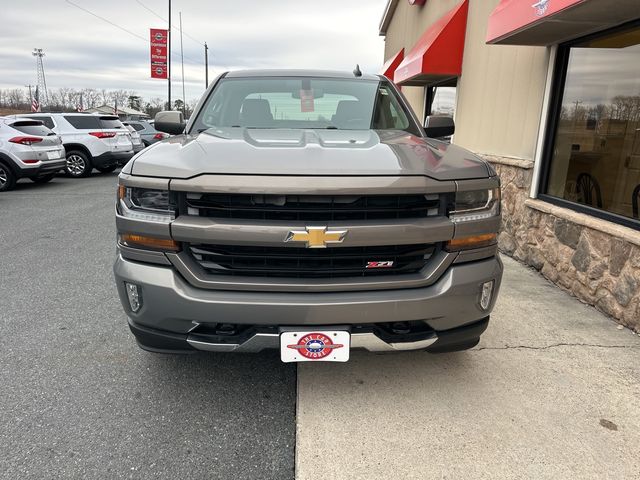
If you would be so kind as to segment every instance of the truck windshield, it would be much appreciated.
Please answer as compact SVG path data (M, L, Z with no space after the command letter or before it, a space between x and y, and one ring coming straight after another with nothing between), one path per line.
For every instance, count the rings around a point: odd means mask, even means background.
M226 78L221 80L196 118L193 129L198 132L213 128L263 128L363 130L367 129L388 130L402 130L419 135L419 129L406 113L394 91L388 83L373 80L296 77L258 77L254 78Z

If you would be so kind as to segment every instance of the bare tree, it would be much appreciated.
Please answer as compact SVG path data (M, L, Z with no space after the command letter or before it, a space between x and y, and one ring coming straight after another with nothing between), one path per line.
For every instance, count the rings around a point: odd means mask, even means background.
M146 113L151 117L153 117L159 112L163 110L165 102L162 98L158 97L154 97L146 104L145 109Z
M10 107L15 108L20 108L24 103L24 91L20 88L15 88L7 91L8 103Z
M97 106L101 96L100 92L94 89L90 88L86 88L82 90L84 108L93 108Z
M74 91L68 87L61 87L57 90L59 101L63 109L67 108L72 106L72 100L74 95Z
M127 104L127 100L129 96L129 92L125 90L119 89L121 90L115 90L111 92L111 97L112 103L117 103L118 107L126 106Z
M103 104L107 105L111 103L111 92L110 92L105 89L101 89L100 91L100 95L101 101Z

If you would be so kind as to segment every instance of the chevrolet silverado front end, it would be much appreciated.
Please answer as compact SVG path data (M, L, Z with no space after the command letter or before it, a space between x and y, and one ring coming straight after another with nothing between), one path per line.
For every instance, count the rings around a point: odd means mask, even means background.
M473 347L486 328L500 285L502 269L495 240L500 224L500 187L498 177L487 163L460 147L429 138L394 85L383 77L350 75L328 72L256 71L225 74L213 84L199 103L184 133L148 148L133 159L120 173L116 209L118 253L114 269L117 287L131 329L141 347L155 352L253 352L279 347L284 361L346 360L351 349L375 351L425 350L436 353Z

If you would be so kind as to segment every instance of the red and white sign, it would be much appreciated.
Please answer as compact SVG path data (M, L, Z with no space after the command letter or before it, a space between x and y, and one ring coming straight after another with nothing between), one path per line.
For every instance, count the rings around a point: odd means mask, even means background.
M167 68L168 58L168 31L165 29L150 29L150 51L151 73L151 78L164 79L168 79L168 72Z
M301 112L314 112L315 107L314 106L314 94L313 90L305 90L300 90Z
M342 362L348 361L349 357L349 353L350 335L348 331L317 331L299 332L286 331L281 333L281 361L286 362L321 361Z

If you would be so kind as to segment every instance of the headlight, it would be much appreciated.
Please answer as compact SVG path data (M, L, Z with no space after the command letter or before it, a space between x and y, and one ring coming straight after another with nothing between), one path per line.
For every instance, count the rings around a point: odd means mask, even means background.
M169 191L132 187L128 187L121 185L118 188L118 200L119 210L122 215L129 218L164 223L168 223L175 219L175 205L172 199Z
M454 223L458 223L486 219L500 215L500 188L493 188L495 189L457 192L455 199L455 208L450 214L450 218Z

